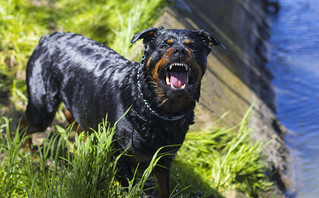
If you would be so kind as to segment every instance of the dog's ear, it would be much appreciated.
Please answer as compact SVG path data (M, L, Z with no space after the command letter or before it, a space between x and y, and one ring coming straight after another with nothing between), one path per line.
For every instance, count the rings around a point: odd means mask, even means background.
M158 28L152 27L147 29L142 31L143 32L138 33L132 37L131 43L133 43L137 41L139 39L143 39L143 43L147 43L151 41L157 34L158 31L164 28Z
M207 32L203 30L198 30L197 32L201 37L201 38L206 46L210 49L214 46L219 46L224 49L226 49L226 47L214 37L214 36Z

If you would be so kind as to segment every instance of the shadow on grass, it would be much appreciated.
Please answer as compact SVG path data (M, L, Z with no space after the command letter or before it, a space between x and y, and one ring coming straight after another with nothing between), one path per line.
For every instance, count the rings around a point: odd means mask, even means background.
M219 198L223 197L218 191L211 188L209 184L206 183L203 179L201 175L196 174L194 170L186 163L180 160L176 159L173 164L171 170L171 189L176 188L174 194L176 194L178 198L179 196L184 197L202 197Z

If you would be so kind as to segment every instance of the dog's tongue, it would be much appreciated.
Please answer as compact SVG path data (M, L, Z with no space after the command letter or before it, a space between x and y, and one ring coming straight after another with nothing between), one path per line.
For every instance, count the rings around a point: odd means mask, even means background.
M173 84L173 87L177 88L181 88L183 85L187 83L187 73L183 72L171 72L169 73L171 77L170 78L170 82L172 86Z

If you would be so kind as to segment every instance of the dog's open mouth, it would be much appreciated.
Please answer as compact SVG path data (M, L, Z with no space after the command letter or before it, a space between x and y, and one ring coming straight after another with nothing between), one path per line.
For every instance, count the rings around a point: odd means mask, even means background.
M184 89L187 85L192 84L193 84L193 80L194 78L190 68L187 64L183 63L173 63L171 64L163 69L162 68L161 75L160 75L164 84L173 89Z

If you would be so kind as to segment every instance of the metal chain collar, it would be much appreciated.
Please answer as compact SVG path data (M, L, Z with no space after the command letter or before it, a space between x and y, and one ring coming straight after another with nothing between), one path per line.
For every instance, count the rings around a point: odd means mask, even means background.
M137 79L138 91L139 91L142 98L146 107L150 110L151 113L164 120L171 121L176 121L181 119L186 115L172 116L161 116L159 113L152 109L150 105L144 97L143 93L141 89L141 83L139 79L140 79L140 73L138 70L137 75Z

